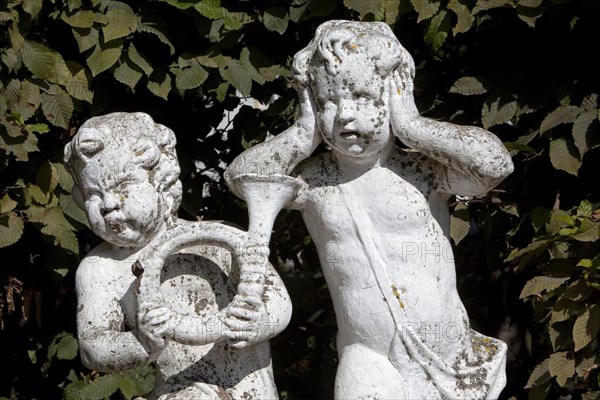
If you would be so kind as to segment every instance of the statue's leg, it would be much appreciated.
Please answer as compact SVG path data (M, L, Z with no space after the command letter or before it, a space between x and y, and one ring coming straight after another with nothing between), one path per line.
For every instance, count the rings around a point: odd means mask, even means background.
M403 385L400 375L388 358L360 344L354 344L345 347L342 351L335 382L335 392L334 396L336 400L361 399L406 399L406 389Z

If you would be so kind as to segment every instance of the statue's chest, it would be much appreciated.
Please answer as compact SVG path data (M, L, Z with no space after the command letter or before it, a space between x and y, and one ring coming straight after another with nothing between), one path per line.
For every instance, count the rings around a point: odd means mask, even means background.
M412 231L427 224L431 217L428 201L420 190L409 182L386 168L376 168L355 179L335 185L313 189L311 198L313 205L313 217L318 218L324 229L340 229L346 232L369 226L378 231L378 235L388 233L395 234Z

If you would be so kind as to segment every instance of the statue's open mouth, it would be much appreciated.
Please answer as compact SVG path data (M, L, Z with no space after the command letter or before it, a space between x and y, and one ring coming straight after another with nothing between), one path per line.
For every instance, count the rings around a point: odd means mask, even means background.
M348 141L355 141L359 139L360 138L360 134L353 132L347 131L349 132L342 132L340 133L340 137Z

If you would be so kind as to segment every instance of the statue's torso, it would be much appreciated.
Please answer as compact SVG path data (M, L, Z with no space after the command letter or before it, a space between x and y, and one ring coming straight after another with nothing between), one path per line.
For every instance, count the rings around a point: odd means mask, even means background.
M464 336L469 328L467 316L456 290L455 267L450 244L435 216L448 214L447 209L440 210L436 203L432 206L429 199L436 195L434 185L414 173L414 169L404 169L400 161L391 158L385 166L373 168L356 177L347 177L331 164L320 170L307 170L319 175L314 177L307 173L303 177L307 184L300 195L304 218L318 249L321 263L333 300L338 321L340 347L359 342L383 354L388 352L396 327L389 307L395 307L402 320L395 322L410 324L412 329L423 329L428 332L423 338L433 350L446 351L440 341L444 333L443 329L450 324ZM372 268L380 269L387 278L387 282L379 282ZM385 299L383 289L389 292ZM387 305L390 298L393 304Z

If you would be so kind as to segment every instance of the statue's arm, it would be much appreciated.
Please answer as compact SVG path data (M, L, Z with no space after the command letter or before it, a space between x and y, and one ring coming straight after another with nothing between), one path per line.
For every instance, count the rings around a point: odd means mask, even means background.
M513 171L513 164L510 155L502 143L496 136L484 129L473 126L461 126L446 122L437 121L420 116L414 102L411 87L402 87L398 75L394 79L390 79L390 121L393 132L403 143L437 161L446 167L442 177L442 190L450 193L471 196L483 195L496 186Z
M301 88L299 92L300 110L299 116L292 126L269 140L249 148L241 154L230 164L225 172L225 179L229 187L237 196L242 197L238 190L232 182L235 177L249 173L264 175L280 174L289 175L296 166L303 160L309 157L321 142L321 138L316 123L316 107L313 96L308 88Z
M91 369L103 372L118 371L143 365L151 361L150 355L131 330L125 333L124 328L125 319L123 310L118 297L112 289L113 284L102 269L106 266L84 259L78 269L76 275L76 290L78 302L77 321L77 327L81 358L84 365Z
M265 284L265 290L262 297L263 302L267 311L268 317L266 323L268 330L262 338L264 340L271 338L282 332L287 326L291 318L292 312L292 305L290 296L281 278L272 265L268 263Z

